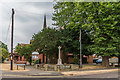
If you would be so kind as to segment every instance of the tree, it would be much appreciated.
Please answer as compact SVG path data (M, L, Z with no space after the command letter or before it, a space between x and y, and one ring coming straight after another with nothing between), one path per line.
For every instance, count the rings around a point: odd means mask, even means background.
M65 28L60 31L61 37L60 35L59 43L62 47L62 50L64 54L67 53L73 53L74 57L75 60L74 60L76 64L76 60L77 62L78 63L77 59L78 60L76 56L78 56L80 53L80 44L79 39L80 31L75 31L74 29L66 28ZM87 47L88 49L88 45L91 45L92 44L90 39L85 31L82 30L82 38L81 36L82 40L81 38L82 42L82 54L87 56L92 54L92 52L88 51Z
M94 2L84 3L86 2L76 3L77 2L67 3L59 2L54 6L55 12L53 19L56 23L56 25L63 25L65 24L65 27L68 27L75 30L76 32L79 29L81 29L85 31L88 35L94 44L90 45L89 44L88 50L97 54L103 56L103 66L108 66L109 64L109 57L111 57L113 55L118 55L119 53L117 49L118 49L118 46L116 45L120 44L120 26L119 28L120 22L120 9L120 3L102 2ZM67 17L68 20L64 19ZM74 6L70 6L73 5L74 3ZM69 23L65 23L66 22L67 22ZM65 12L66 10L66 14ZM72 16L69 16L70 15ZM62 16L64 17L61 17ZM79 27L81 28L78 28Z
M79 35L80 34L79 31L75 31L75 30L68 28L64 28L66 29L61 30L60 34L61 33L60 41L59 39L61 46L62 44L63 50L63 52L65 52L69 53L70 52L76 55L78 55L80 50ZM82 47L83 55L89 55L92 53L88 51L87 48L88 45L92 45L91 44L90 40L85 31L82 31L82 40L81 38L82 42Z
M120 15L119 14L120 13L119 9L120 9L120 3L110 3L110 2L105 3L105 2L100 2L100 3L85 3L84 5L81 5L81 3L79 4L77 3L77 8L78 8L78 11L76 12L81 13L80 15L85 16L85 14L83 14L83 13L86 13L85 22L84 24L82 24L82 27L84 27L86 30L89 30L89 28L91 33L90 33L90 36L94 43L94 44L90 46L90 50L95 52L96 54L103 56L103 63L102 62L103 66L108 66L109 65L109 57L115 54L116 55L119 54L118 50L117 50L117 46L120 40L120 33L119 33L120 29L119 29L119 25L120 25L119 19L120 20ZM82 7L86 9L83 11L83 9L79 7ZM83 13L80 12L83 11Z
M6 49L8 51L7 45L0 41L0 45L1 43L0 47Z
M0 54L1 52L0 56L0 60L2 60L2 64L4 62L5 58L8 58L9 57L9 53L8 50L7 45L0 41Z
M71 52L76 52L77 55L79 52L79 43L78 38L79 40L80 29L82 29L82 42L83 48L83 52L84 50L86 55L88 55L90 52L87 51L87 47L85 47L91 44L90 39L88 35L88 32L87 31L83 29L82 28L81 25L74 24L78 22L80 22L75 20L75 19L79 19L78 15L76 18L73 18L76 13L76 3L74 2L57 2L54 6L54 10L55 10L53 14L53 21L54 21L56 22L52 25L57 25L59 28L64 27L64 28L61 32L63 35L65 40L63 41L63 45L65 46L64 44L66 43L70 46L65 49L69 48L70 50L74 50ZM72 47L73 45L74 47L74 48ZM70 43L67 43L68 42ZM75 51L76 50L78 51Z
M79 17L81 16L78 16L74 18L73 18L75 14L76 16L76 3L74 2L57 2L54 6L55 13L54 11L53 16L53 21L54 21L56 22L52 25L56 25L60 28L64 27L64 28L61 32L62 36L61 39L61 43L63 47L65 53L66 52L70 52L74 54L75 56L79 54L80 49L79 44L80 46L79 40L80 28L82 31L82 54L86 55L90 55L93 53L90 51L88 51L88 45L91 45L92 43L88 35L88 31L84 29L83 30L81 24L78 25L77 22L80 23L82 22L79 21ZM77 21L75 20L78 19Z
M73 13L75 12L74 7L75 9L75 3L73 2L58 2L54 5L53 9L54 7L54 11L53 15L52 20L56 22L52 25L55 25L59 27L63 27L64 25L64 27L69 26L70 22L71 24Z
M34 51L38 51L41 55L41 53L47 56L48 59L51 55L56 54L58 49L57 48L57 43L59 36L58 37L59 34L57 33L59 32L54 29L48 28L46 28L44 29L33 36L33 39L32 46L34 49Z
M4 62L5 58L8 58L9 57L9 53L6 49L2 48L0 48L0 49L2 52L2 62Z
M32 45L31 44L27 45L23 45L19 44L16 46L16 50L14 51L18 52L21 57L24 56L26 59L27 62L28 60L31 66L32 58L31 60L32 56L31 58L33 50L32 47Z

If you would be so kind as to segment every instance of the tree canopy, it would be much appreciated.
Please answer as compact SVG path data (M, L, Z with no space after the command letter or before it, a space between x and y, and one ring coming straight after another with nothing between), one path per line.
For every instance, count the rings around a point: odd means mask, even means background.
M87 47L89 51L94 53L98 55L105 56L107 57L107 61L106 63L108 66L108 61L109 57L113 56L114 55L118 56L120 54L119 51L119 47L118 49L120 42L120 3L108 2L74 2L57 2L54 7L54 11L55 9L53 16L53 20L55 21L54 25L57 25L59 28L59 25L71 28L72 29L75 31L78 31L80 29L84 30L88 35L91 40L92 40L93 44Z
M80 42L79 41L80 31L76 31L73 29L67 28L65 28L60 31L61 36L59 40L59 41L63 48L62 47L63 52L70 53L72 53L76 55L80 53ZM82 30L82 38L81 36L82 40L81 38L82 42L82 47L83 55L91 55L92 54L89 50L88 52L87 46L92 44L90 39L85 31Z
M120 32L120 25L119 27L120 23L119 21L120 19L120 3L114 3L106 2L108 3L102 2L96 3L92 2L90 3L83 3L85 4L80 3L76 3L76 13L80 13L79 16L82 16L83 19L83 16L86 16L84 20L85 23L82 24L82 27L87 30L90 30L90 37L94 43L94 44L90 46L90 50L94 51L97 54L103 56L112 56L113 54L117 55L119 54L117 50L117 46L120 40L120 35L119 30ZM77 17L75 14L74 17ZM83 9L84 7L84 11ZM80 24L79 22L78 24Z
M65 39L63 43L64 47L67 43L68 47L66 45L66 49L73 50L69 52L71 52L77 54L79 54L79 48L80 50L79 44L80 46L79 41L80 28L82 31L82 50L84 55L89 55L93 52L92 51L88 51L88 46L92 44L91 40L88 35L89 35L87 30L83 29L80 23L83 23L80 20L80 16L76 16L76 3L74 2L57 2L54 6L54 10L55 10L53 14L53 18L52 19L56 22L52 25L55 25L59 27L59 28L63 27L66 28L62 30L62 34L63 34ZM84 19L83 17L82 20Z
M7 45L0 41L0 45L1 43L0 48L0 61L2 58L2 62L4 62L5 58L8 58L9 57L9 53L8 50Z
M54 29L48 28L46 28L41 31L34 35L33 34L33 39L32 46L36 52L37 50L41 55L41 53L45 54L50 55L54 53L58 53L56 52L57 48L57 43L59 38L58 34L59 35L58 33L59 32Z
M0 41L0 45L1 43L0 47L6 49L8 52L8 48L7 45Z
M68 27L74 30L74 31L78 31L80 29L84 30L88 35L90 39L91 39L94 44L90 45L88 49L90 49L88 50L97 54L97 55L106 56L118 55L119 53L117 49L120 42L120 20L120 3L102 2L87 2L89 3L83 2L57 2L57 3L54 7L55 11L53 15L54 16L53 19L55 21L54 25L65 25L65 27Z
M31 61L32 51L33 53L32 45L31 44L27 45L24 45L18 44L15 49L15 52L18 52L21 57L24 56L27 62L28 61L29 61L31 65L32 59Z

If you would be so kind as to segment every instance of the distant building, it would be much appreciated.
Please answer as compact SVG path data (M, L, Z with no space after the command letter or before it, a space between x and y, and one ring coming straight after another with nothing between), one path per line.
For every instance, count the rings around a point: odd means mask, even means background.
M13 52L13 57L14 61L26 61L25 57L24 56L20 56L18 52ZM21 46L28 45L30 44L25 44L22 43L20 44Z
M38 60L39 58L39 53L37 52L33 52L32 55L32 60Z

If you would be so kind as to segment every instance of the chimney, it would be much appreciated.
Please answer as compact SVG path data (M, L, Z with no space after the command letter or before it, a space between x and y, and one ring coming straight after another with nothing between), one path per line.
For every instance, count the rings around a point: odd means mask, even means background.
M46 28L46 14L44 14L44 24L43 28Z

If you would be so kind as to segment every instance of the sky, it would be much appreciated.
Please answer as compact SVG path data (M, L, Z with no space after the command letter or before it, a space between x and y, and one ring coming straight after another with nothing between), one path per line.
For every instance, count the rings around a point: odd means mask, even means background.
M15 11L14 20L14 37L13 35L14 39L13 48L15 48L15 47L18 43L22 43L29 44L31 39L32 39L32 37L34 33L38 33L39 31L43 29L44 14L46 14L47 21L45 22L47 22L47 26L52 27L56 27L52 25L53 21L52 20L52 14L54 10L53 7L53 2L4 2L0 3L0 41L1 41L7 45L8 45L9 53L11 49L10 44L11 46L11 19L12 9L13 7Z

